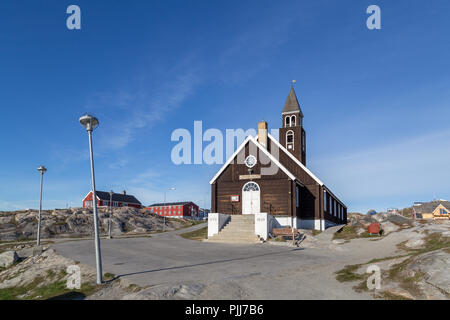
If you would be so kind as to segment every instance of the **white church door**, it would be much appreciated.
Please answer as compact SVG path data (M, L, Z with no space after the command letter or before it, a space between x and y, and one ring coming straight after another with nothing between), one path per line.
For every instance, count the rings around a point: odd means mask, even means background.
M252 214L259 213L260 211L260 189L258 185L254 182L248 182L248 183L244 185L242 193L242 214Z

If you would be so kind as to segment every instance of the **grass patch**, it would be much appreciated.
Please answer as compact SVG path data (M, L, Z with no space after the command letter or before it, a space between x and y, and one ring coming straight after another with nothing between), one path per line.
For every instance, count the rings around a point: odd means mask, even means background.
M359 264L355 264L357 265L348 265L343 268L335 273L336 275L336 279L340 282L347 282L360 280L364 278L366 276L363 274L359 274L355 272L363 265Z
M352 288L359 293L364 290L368 290L366 282L370 274L359 274L355 272L362 266L400 258L406 258L405 260L392 266L391 269L382 273L384 281L389 281L398 283L399 287L403 289L413 296L421 297L422 293L417 283L424 278L424 274L417 271L408 275L405 268L413 261L416 256L426 253L438 250L443 250L450 253L450 237L445 237L440 233L432 233L426 235L424 247L419 249L412 249L405 246L406 240L398 245L399 248L408 252L406 254L381 258L373 259L364 264L348 265L336 273L336 279L341 282L362 281ZM392 300L406 300L409 298L389 292L383 292L376 297Z
M344 226L341 230L341 231L334 233L333 238L333 240L338 239L348 240L349 239L354 239L358 237L356 230L357 229L353 226Z
M405 270L408 265L412 262L414 257L412 256L407 259L393 266L387 273L386 280L390 281L394 281L398 282L401 288L416 296L421 296L421 291L417 284L417 282L423 278L424 274L420 272L415 272L415 274L411 276L405 274Z
M411 254L407 254L403 255L391 256L383 258L379 258L373 259L366 263L367 264L372 264L385 261L401 258L409 256Z
M114 274L110 273L105 273L103 276L106 281L114 279L116 276Z
M180 236L186 239L201 241L205 239L207 239L208 228L206 227L193 231L180 234Z
M57 275L56 274L54 270L47 270L47 271L46 273L48 278L53 278Z
M54 282L42 286L41 283L45 280L41 277L37 277L33 282L24 286L18 286L4 289L0 289L0 300L44 300L61 297L68 295L80 297L85 297L92 294L99 289L99 286L89 283L84 283L79 290L77 289L68 289L66 286L66 280L59 278ZM53 278L57 274L53 273ZM61 275L60 271L59 275Z
M125 289L128 291L134 293L142 290L143 289L139 286L135 284L131 284Z
M402 242L397 245L398 248L408 252L411 254L417 255L425 253L442 249L450 249L450 237L442 236L442 233L425 233L428 235L424 239L424 244L422 248L409 248L405 245L407 240Z
M380 237L377 233L377 235L372 235L370 234L366 231L358 235L358 234L355 227L353 226L345 226L339 231L333 234L333 240L340 240L340 239L344 240L348 240L360 238L375 238L380 239Z

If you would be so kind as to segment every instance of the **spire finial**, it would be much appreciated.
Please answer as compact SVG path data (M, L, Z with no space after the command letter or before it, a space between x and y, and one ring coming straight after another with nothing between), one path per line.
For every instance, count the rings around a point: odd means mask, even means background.
M291 87L295 87L294 86L296 82L296 80L292 80L291 83L292 81Z

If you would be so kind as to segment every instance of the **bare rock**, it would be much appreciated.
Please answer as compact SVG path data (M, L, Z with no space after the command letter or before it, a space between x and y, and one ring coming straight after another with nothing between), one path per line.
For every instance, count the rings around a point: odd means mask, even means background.
M360 235L364 233L365 231L366 233L366 229L364 228L357 228L356 231L357 235Z
M19 258L16 251L7 251L5 252L0 254L0 267L7 268L11 266L16 262L20 259Z
M430 285L425 287L425 295L430 296L437 296L445 292L446 296L450 294L450 273L445 271L450 270L450 254L444 250L439 250L423 254L415 258L413 262L408 266L407 271L410 272L421 272L423 275L423 281ZM439 292L434 292L436 290Z
M425 243L426 242L422 239L409 239L405 244L405 246L409 248L414 249L422 247Z
M204 290L205 286L202 284L198 283L194 284L168 285L161 285L152 287L141 291L136 293L132 293L122 298L125 300L153 300L168 299L172 300L187 299L193 299L198 297Z
M412 225L412 220L403 216L395 214L391 214L387 216L387 219L388 221L398 225Z
M383 222L387 220L387 215L388 217L387 213L378 213L374 215L372 215L372 218L376 220L378 222Z
M391 222L387 221L381 224L384 232L384 234L389 234L389 233L397 231L399 228L400 227L395 224Z
M0 218L0 225L13 224L14 222L14 215L1 215Z

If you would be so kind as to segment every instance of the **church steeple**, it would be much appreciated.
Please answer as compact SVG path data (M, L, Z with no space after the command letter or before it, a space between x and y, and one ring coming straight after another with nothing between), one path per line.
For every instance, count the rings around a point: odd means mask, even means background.
M288 96L285 103L282 113L294 113L298 112L303 119L303 114L300 107L295 91L293 85L292 85Z
M282 126L279 130L280 143L293 155L306 166L306 134L303 128L303 118L304 116L297 98L293 85L292 85L284 106L282 113Z

